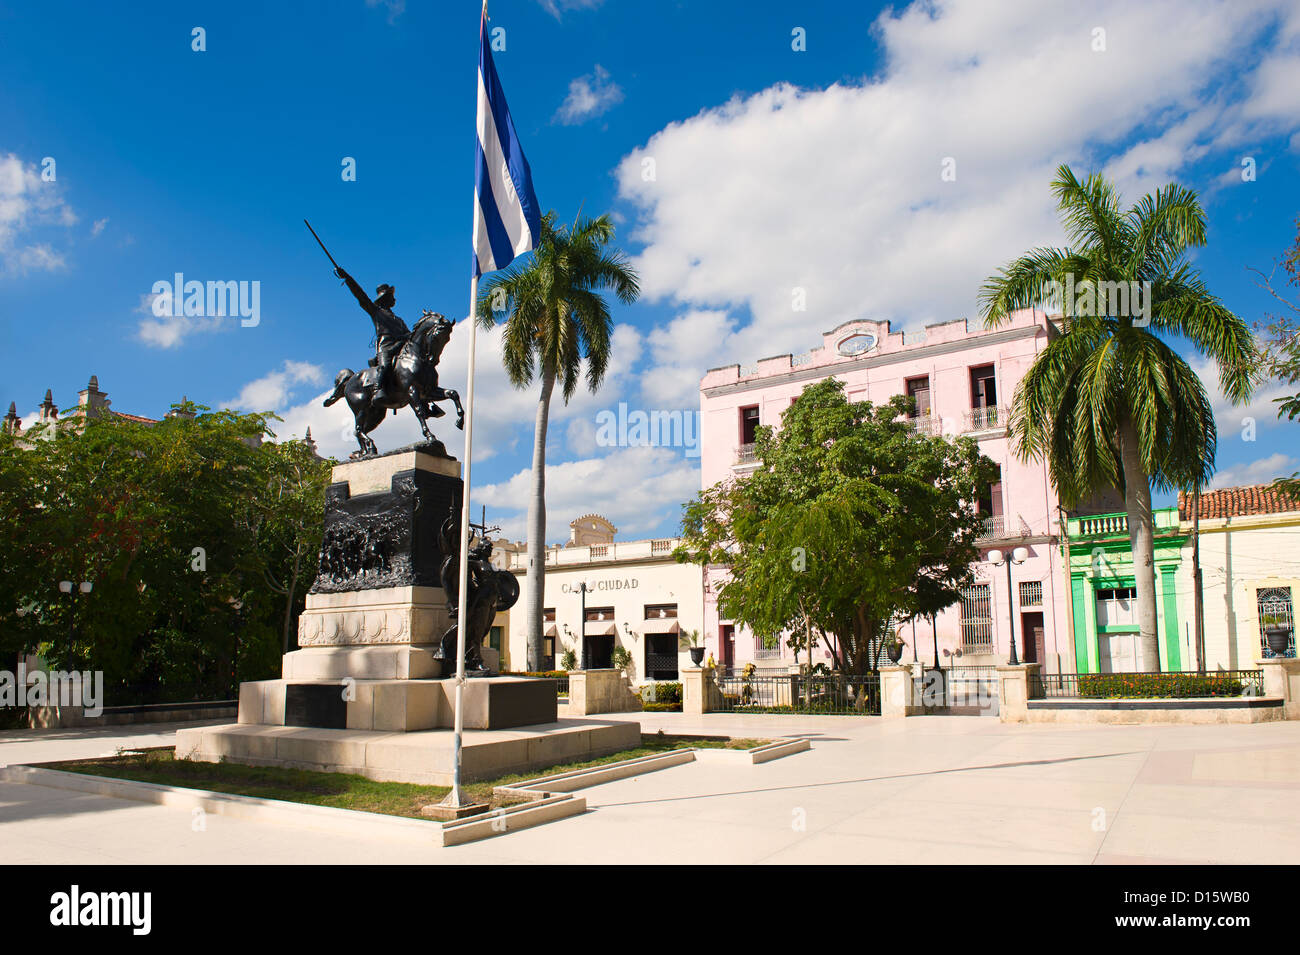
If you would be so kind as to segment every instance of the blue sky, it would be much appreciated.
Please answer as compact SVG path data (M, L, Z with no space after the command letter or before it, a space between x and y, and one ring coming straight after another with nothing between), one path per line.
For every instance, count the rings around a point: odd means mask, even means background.
M1173 178L1201 191L1211 220L1210 245L1195 257L1211 287L1250 322L1269 308L1246 267L1267 268L1295 236L1300 128L1300 17L1293 2L1096 4L944 3L881 8L822 2L629 3L618 0L497 0L490 13L507 46L495 56L543 209L612 213L644 279L643 302L615 309L617 353L607 388L555 410L550 436L549 538L564 539L569 518L590 510L606 513L627 537L671 533L682 501L698 486L698 464L679 449L593 447L596 413L605 407L690 408L705 368L815 346L822 330L854 317L889 317L901 328L975 315L979 280L1030 245L1062 242L1047 186L1057 162L1108 172L1132 198ZM339 413L318 406L337 368L364 363L371 329L300 222L305 215L362 285L396 284L399 313L411 321L426 307L460 318L467 307L478 2L332 0L328 3L134 3L0 3L0 402L30 416L47 387L65 408L94 372L117 410L157 416L183 394L203 404L280 411L285 435L310 427L325 452L349 450ZM509 390L489 335L480 342L475 494L519 538L532 440L533 395ZM1265 480L1300 467L1293 429L1275 423L1265 393L1249 410L1221 408L1219 464L1226 483ZM260 324L155 319L147 306L152 284L182 271L188 279L260 282ZM405 412L375 433L382 448L415 438L414 417ZM463 391L464 357L453 336L443 382ZM791 288L807 289L808 311L791 314ZM460 439L444 420L434 429L455 453ZM1258 419L1257 440L1241 440L1243 416ZM957 181L940 181L944 158L956 158ZM356 159L356 182L340 176L344 157ZM192 50L193 28L204 28L206 50Z

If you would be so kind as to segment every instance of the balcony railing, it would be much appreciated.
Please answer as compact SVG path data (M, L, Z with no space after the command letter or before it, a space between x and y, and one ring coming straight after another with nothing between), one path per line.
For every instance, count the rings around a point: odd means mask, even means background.
M941 421L939 417L927 414L914 416L909 418L909 422L915 431L922 435L929 436L941 435Z
M1003 539L1006 535L1006 524L1005 517L1000 515L986 518L983 521L977 540L981 541Z
M1079 519L1079 533L1083 536L1128 536L1127 514L1111 514L1094 517L1087 517Z
M962 433L978 432L1005 428L1009 417L1009 408L995 406L971 409L962 416Z
M736 465L749 465L758 463L754 444L743 444L738 447L736 453Z
M565 566L619 560L630 560L669 556L680 542L678 538L616 542L573 547L558 547L547 549L544 562L548 566ZM527 568L527 552L512 552L507 554L507 569L514 570Z

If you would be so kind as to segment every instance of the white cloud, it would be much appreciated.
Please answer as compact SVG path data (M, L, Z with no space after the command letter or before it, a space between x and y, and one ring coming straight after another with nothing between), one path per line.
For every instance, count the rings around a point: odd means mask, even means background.
M194 333L215 331L222 326L223 319L198 316L172 316L169 296L165 293L158 294L152 293L141 294L139 304L134 311L145 316L137 324L136 337L150 347L167 349L178 347L187 336ZM153 306L160 300L159 310L164 314L157 315Z
M570 82L567 96L555 115L554 120L565 125L577 125L606 112L623 99L623 90L611 80L609 72L597 63L592 73L575 78Z
M77 224L78 216L62 198L55 183L45 181L34 164L24 163L16 154L0 155L0 272L23 274L33 271L50 271L64 268L66 264L63 254L55 250L48 242L25 240L27 234L38 231L45 232L52 228L65 228Z
M1256 431L1272 428L1288 422L1278 418L1278 407L1275 400L1294 393L1294 388L1288 388L1277 382L1266 382L1257 389L1245 405L1233 405L1221 390L1217 365L1213 361L1198 357L1188 359L1193 369L1202 380L1213 405L1220 445L1227 440L1250 436L1252 440Z
M474 425L474 459L476 463L500 453L524 449L530 457L540 383L518 390L509 383L501 359L501 329L478 333L476 341L476 395ZM596 412L626 392L640 353L639 336L630 326L618 325L614 328L611 363L601 390L594 396L582 384L567 406L556 391L550 406L548 438L562 437L568 422L578 418L594 419ZM344 458L357 449L351 412L343 400L327 409L321 405L328 391L305 402L276 410L285 420L276 433L301 438L309 425L322 455ZM464 321L458 323L439 363L439 380L442 387L456 389L464 398L467 363ZM382 451L423 440L416 417L405 408L378 427L372 436ZM454 406L444 402L445 417L430 420L430 429L454 457L463 458L463 433L454 427ZM364 365L365 353L356 353L353 370Z
M1061 162L1114 175L1130 202L1207 153L1249 143L1252 136L1288 134L1300 121L1299 76L1295 58L1300 9L1279 0L1189 4L1164 0L1137 5L1120 0L1084 6L1059 0L1013 0L995 5L965 0L950 0L885 11L875 24L886 67L864 83L811 91L780 84L671 124L624 158L617 170L620 196L635 205L643 249L636 259L647 300L669 300L689 310L751 315L747 324L725 332L729 361L746 361L818 345L821 332L854 317L890 318L901 328L977 315L979 286L997 268L1034 245L1064 243L1048 183ZM709 364L683 348L646 373L647 381L677 381L663 391L681 393ZM1106 29L1106 52L1092 52L1093 28ZM955 160L956 181L941 178L945 158ZM794 311L795 289L806 294L807 311Z
M557 20L561 19L564 12L579 10L592 10L600 7L604 0L539 0L540 5Z
M395 23L396 19L406 10L406 4L405 0L365 0L367 8L382 8L387 11L387 21L390 25Z
M244 385L238 396L223 403L223 407L255 412L277 409L286 405L299 384L319 385L326 377L321 366L287 359L279 369Z
M92 225L91 232L92 238L97 237L101 234L109 222L109 218L106 217L95 221Z
M1217 471L1207 487L1211 490L1230 487L1245 486L1269 483L1277 477L1289 476L1300 468L1300 460L1282 453L1274 453L1258 460L1228 467Z
M680 515L680 505L694 496L699 487L699 468L670 449L647 447L619 448L605 455L548 466L546 488L547 525L546 536L549 543L567 541L569 520L584 513L597 512L611 520L619 529L621 539L631 539L651 533L665 521L675 521ZM501 525L505 537L517 540L526 539L527 509L531 486L531 468L524 468L504 482L481 487L472 492L473 503L487 505L492 524Z

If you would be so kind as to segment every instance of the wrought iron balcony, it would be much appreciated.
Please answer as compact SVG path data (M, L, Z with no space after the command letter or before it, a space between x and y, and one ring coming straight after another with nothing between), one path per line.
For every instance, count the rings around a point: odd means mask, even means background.
M1000 515L984 518L977 541L997 540L1006 537L1006 525L1005 516Z
M736 466L745 466L756 465L758 462L754 443L739 445L736 452Z
M994 406L989 406L973 409L963 415L962 424L962 433L967 433L1005 429L1009 416L1009 408Z
M941 434L941 421L939 417L928 414L909 417L909 422L913 428L920 434L926 436L936 436Z

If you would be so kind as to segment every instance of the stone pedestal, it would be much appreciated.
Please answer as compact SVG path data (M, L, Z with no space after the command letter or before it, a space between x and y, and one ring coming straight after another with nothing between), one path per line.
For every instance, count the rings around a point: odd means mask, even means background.
M299 649L284 655L281 679L243 683L240 688L237 724L179 731L177 751L180 758L227 759L243 763L363 772L377 779L448 782L456 689L455 662L435 659L440 640L453 622L441 584L440 530L455 509L457 527L462 490L459 462L414 449L335 466L327 498L320 567L299 622ZM638 724L609 725L574 721L557 727L557 696L555 680L491 676L469 679L462 685L465 765L507 769L548 767L560 751L599 755L619 750L640 737ZM491 736L522 726L521 736ZM546 745L531 746L531 735L546 737ZM484 662L494 664L497 654L485 650Z
M629 685L624 671L617 669L596 669L569 672L569 692L567 713L571 716L619 712L633 712L642 710L641 700Z
M1282 699L1283 718L1289 720L1300 720L1300 658L1271 657L1267 659L1259 660L1256 665L1261 668L1263 680L1263 696L1268 697L1278 697Z
M714 678L714 671L710 668L697 668L681 671L681 680L683 687L683 697L682 710L684 714L702 715L704 713L717 711L723 709L722 695Z
M999 686L999 717L1002 722L1028 722L1029 679L1030 675L1038 672L1040 665L1036 663L1013 665L1001 665L997 667Z
M911 667L906 665L887 665L879 667L881 686L881 716L887 718L897 718L911 716L923 712L923 708L915 701L914 684Z

